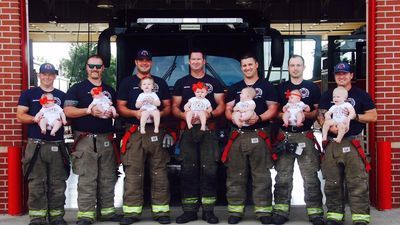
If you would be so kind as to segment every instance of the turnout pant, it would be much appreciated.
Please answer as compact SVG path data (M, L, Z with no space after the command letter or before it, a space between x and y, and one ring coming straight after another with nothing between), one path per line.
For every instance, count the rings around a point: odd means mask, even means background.
M61 146L63 141L46 141L29 139L25 151L22 161L24 173L26 176L28 172L28 182L29 194L28 198L29 216L32 220L36 218L46 220L47 216L51 222L58 219L62 219L64 215L65 194L66 186L66 181L68 177L68 173L65 168L61 150L62 152ZM36 157L34 157L36 151L38 151ZM30 171L27 170L31 167Z
M78 181L78 219L84 218L86 219L95 220L96 216L96 204L97 206L97 210L100 214L99 216L103 218L111 217L115 214L114 201L114 189L117 179L117 167L116 158L111 140L109 140L110 134L87 134L75 131L74 134L75 141L79 141L76 144L75 150L72 154L72 162L73 172L79 176Z
M328 210L326 219L339 221L343 221L345 209L344 188L344 182L346 182L353 222L361 221L369 223L370 221L369 193L368 174L366 171L365 165L357 150L353 145L350 140L345 138L341 143L331 142L328 144L324 158L322 162L322 171L326 181L324 190L326 197L326 205Z
M250 175L252 179L252 197L254 204L254 211L257 218L264 216L270 216L272 212L272 195L271 188L272 184L270 170L273 165L270 149L266 143L258 134L259 130L250 130L248 131L240 131L240 135L234 140L228 155L228 160L225 164L227 168L227 189L228 211L229 215L240 217L243 217L246 203L247 184Z
M170 156L166 149L162 148L162 144L164 133L161 129L157 134L153 132L154 127L147 125L146 134L142 134L138 131L132 134L128 142L126 152L121 156L125 173L125 178L123 202L123 211L125 217L137 217L141 214L144 203L143 197L144 189L144 181L146 161L149 168L151 182L151 196L152 212L155 219L161 216L168 216L170 211L169 207L170 197L167 169L167 164L170 160Z
M201 204L203 208L203 211L212 211L216 201L216 193L217 161L219 158L219 147L217 138L214 131L201 131L199 125L194 125L194 127L183 131L180 142L180 149L181 151L179 157L182 161L181 166L181 185L182 203L183 211L192 211L197 212Z
M297 160L303 180L304 189L305 195L304 199L306 203L307 213L311 221L314 217L322 217L323 215L321 185L317 173L320 168L320 152L316 149L313 141L307 137L305 132L291 133L293 132L286 132L288 143L296 143L303 149L302 154L298 156L288 151L284 151L280 153L276 162L275 163L275 168L277 172L275 179L274 202L275 200L274 213L281 215L287 218L289 217L291 197L293 185L294 161Z

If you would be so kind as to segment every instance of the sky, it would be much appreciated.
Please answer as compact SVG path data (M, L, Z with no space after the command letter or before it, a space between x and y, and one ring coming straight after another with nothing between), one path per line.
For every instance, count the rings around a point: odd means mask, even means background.
M69 58L69 54L68 54L71 44L72 43L52 42L33 42L32 46L33 54L33 58L35 59L39 57L39 58L43 58L46 62L52 63L57 69L60 64L61 59L65 58ZM116 48L114 43L111 44L111 49L112 55L116 56ZM45 63L43 62L38 62L41 63Z
M37 42L33 42L32 49L33 47L33 58L35 59L39 57L39 58L43 58L45 61L54 64L57 68L60 64L60 62L62 58L68 58L69 56L68 54L71 43L63 43ZM45 62L40 62L43 63Z

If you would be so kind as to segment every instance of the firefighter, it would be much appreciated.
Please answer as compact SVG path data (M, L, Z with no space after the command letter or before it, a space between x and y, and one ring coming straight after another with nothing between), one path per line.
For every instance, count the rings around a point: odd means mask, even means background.
M318 112L318 105L321 94L319 87L311 81L302 79L305 68L303 56L298 55L294 55L289 58L288 65L290 80L280 84L278 87L278 97L280 105L285 107L291 94L297 94L290 91L298 89L300 93L300 100L310 107L309 112L300 112L305 114L305 119L302 126L297 126L296 118L289 118L289 122L288 126L281 125L281 134L286 139L280 141L293 144L293 148L287 145L278 145L288 147L284 149L275 151L279 152L277 161L275 163L275 168L277 172L275 179L274 201L273 222L276 224L284 224L289 218L291 195L293 184L294 161L297 159L304 183L305 199L308 216L313 225L324 225L323 219L322 196L320 182L317 172L320 170L320 156L321 152L315 146L316 142L311 127L316 119ZM282 118L283 111L278 116ZM303 109L298 110L303 111Z
M344 181L346 183L353 224L356 225L367 225L370 221L369 192L369 182L368 173L370 166L361 145L362 138L361 134L364 129L366 124L377 120L377 113L375 105L368 93L356 87L353 87L351 82L353 75L350 65L345 62L340 62L334 68L334 75L337 86L344 87L348 92L348 97L347 101L355 108L356 114L355 118L351 120L349 129L342 141L339 143L331 140L337 135L337 128L331 128L329 135L329 143L322 143L325 148L325 154L321 164L323 175L326 181L324 190L326 197L326 204L327 210L326 221L326 225L339 225L343 223L345 210ZM333 105L332 98L333 88L322 94L320 102L318 120L322 127L325 120L323 114Z
M136 75L126 77L122 82L118 94L117 106L121 116L126 118L127 123L126 132L122 140L122 161L125 173L125 180L123 202L123 207L124 217L121 221L120 225L127 225L138 221L144 204L143 198L145 164L148 163L151 182L151 199L152 211L154 219L162 224L170 224L170 210L169 206L170 198L169 185L167 173L167 164L170 158L167 150L162 147L163 144L164 132L161 128L157 134L154 130L153 119L146 124L146 128L145 134L142 134L139 127L141 115L141 110L136 107L136 101L139 95L143 92L139 87L140 79L151 77L154 81L154 91L162 102L159 108L161 117L165 117L169 115L171 110L171 98L167 84L163 79L151 75L152 61L152 56L150 52L146 50L141 50L136 53L135 63L137 71Z
M215 125L211 119L221 116L225 110L223 86L218 80L205 73L205 53L199 50L192 50L189 55L190 74L180 79L176 82L174 87L172 109L173 115L181 120L183 130L181 133L179 158L182 159L180 175L183 213L175 221L180 224L192 221L197 220L197 213L201 204L203 209L202 215L202 219L214 225L219 222L213 211L216 200L217 166L219 148L218 141L215 131ZM183 107L194 94L192 90L192 85L199 82L203 82L207 87L207 93L206 97L211 103L212 111L207 114L208 126L205 132L200 129L200 122L198 119L192 120L193 128L187 130L186 121L186 113Z
M40 120L35 122L34 117L42 107L41 103L45 105L48 99L41 99L41 96L46 93L50 93L54 96L54 100L49 100L62 107L65 99L65 93L59 90L54 88L53 84L56 77L57 72L54 66L48 62L40 66L38 77L40 81L39 87L34 87L22 93L19 99L16 116L18 121L24 124L28 124L28 140L22 161L23 165L24 175L28 182L29 194L28 198L29 216L31 220L30 225L36 225L47 224L47 217L51 225L67 225L63 218L65 213L64 209L65 199L66 181L69 174L69 157L64 145L64 128L59 129L54 135L50 135L50 130L46 130L46 134L42 134L38 124Z
M271 186L272 184L270 170L273 165L271 144L267 130L269 121L276 116L278 107L275 89L271 84L258 76L258 63L255 56L248 54L242 57L240 63L244 78L243 80L231 86L228 90L226 100L226 109L225 114L227 119L233 122L232 117L233 109L236 103L240 101L241 89L248 87L253 87L256 91L256 96L254 100L256 104L255 113L240 129L234 123L229 142L223 152L222 160L225 164L227 168L227 179L226 183L227 189L228 211L229 215L228 224L236 224L240 222L244 215L247 193L246 189L249 176L252 178L252 197L254 204L254 212L257 218L263 224L268 224L272 222L271 218L272 212L272 197Z
M118 166L117 159L118 155L113 144L113 127L112 114L111 110L104 111L101 107L97 105L88 112L88 107L91 103L93 99L91 94L96 90L108 97L111 102L115 103L116 97L115 91L109 86L102 81L102 74L104 70L103 59L97 55L92 55L87 60L86 65L87 79L74 85L68 90L64 107L65 114L71 119L74 138L74 145L72 155L72 165L74 173L79 175L78 182L78 202L77 225L86 225L91 224L96 220L96 216L103 221L119 221L119 215L117 215L114 205L114 189L117 179L117 172Z

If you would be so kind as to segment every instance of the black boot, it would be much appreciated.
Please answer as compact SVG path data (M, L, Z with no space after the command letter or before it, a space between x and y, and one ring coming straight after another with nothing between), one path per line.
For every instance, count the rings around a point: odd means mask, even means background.
M133 223L137 222L140 220L136 217L123 217L122 219L121 217L120 224L121 225L129 225Z
M159 217L155 220L161 224L170 224L171 222L171 220L169 216L161 216Z
M312 224L315 225L325 225L325 223L322 217L315 217L317 218L313 218L311 221Z
M270 216L262 216L258 219L260 220L262 224L272 224L272 217Z
M30 225L44 225L48 224L45 218L35 218L31 220L29 224Z
M219 219L217 218L213 212L214 211L203 211L202 216L202 220L207 221L207 223L211 224L215 224L219 223Z
M176 223L181 224L188 223L188 222L197 220L197 212L189 211L185 211L183 214L176 218Z
M51 222L50 224L53 225L67 225L66 221L65 220L61 218L62 219L57 219Z
M119 214L113 214L113 215L106 217L102 216L104 217L100 217L99 216L98 221L107 221L116 222L120 222L123 217L123 215Z
M228 224L238 224L242 219L241 217L233 216L229 216L228 220Z
M275 224L283 224L287 222L288 220L289 219L281 215L277 214L273 214L272 219L272 223Z
M340 225L343 223L334 220L330 220L328 219L325 223L325 225Z
M92 220L83 218L81 219L80 219L75 223L78 225L91 225L93 223Z
M369 224L363 221L359 221L354 224L355 225L366 225Z

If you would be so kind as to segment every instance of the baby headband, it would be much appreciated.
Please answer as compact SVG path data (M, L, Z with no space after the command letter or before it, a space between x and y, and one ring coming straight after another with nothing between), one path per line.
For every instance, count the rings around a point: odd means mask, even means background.
M198 89L203 89L203 88L207 90L207 86L202 82L198 82L192 85L192 87L193 92L194 92Z
M295 93L293 93L289 90L288 89L285 93L285 95L287 99L292 95L297 96L301 98L303 97L299 94Z
M39 103L42 105L44 105L51 102L55 102L55 100L53 99L48 99L47 96L43 96L45 97L40 98Z
M103 91L101 85L100 87L96 87L92 88L93 95L97 95L101 93Z

